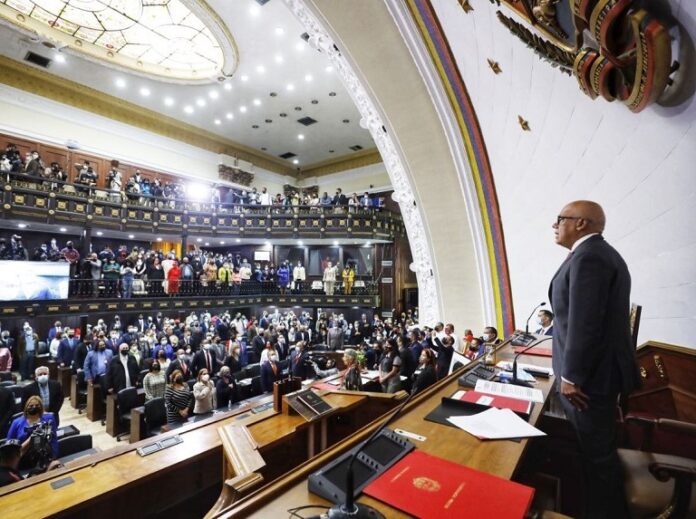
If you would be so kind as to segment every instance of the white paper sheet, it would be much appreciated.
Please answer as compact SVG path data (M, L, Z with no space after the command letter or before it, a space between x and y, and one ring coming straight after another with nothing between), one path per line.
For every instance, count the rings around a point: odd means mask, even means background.
M503 409L491 408L483 412L469 416L453 416L448 418L449 422L467 432L481 439L498 439L521 438L541 436L545 436L544 432L536 428L509 409Z
M505 384L479 379L476 384L475 389L478 392L513 398L541 403L545 402L544 401L543 393L538 389L530 388L508 384Z
M553 376L553 369L549 367L538 366L533 364L521 363L517 362L518 369L528 370L532 372L543 373L547 374L549 376ZM508 371L512 371L512 362L508 361L500 361L496 366L504 370Z

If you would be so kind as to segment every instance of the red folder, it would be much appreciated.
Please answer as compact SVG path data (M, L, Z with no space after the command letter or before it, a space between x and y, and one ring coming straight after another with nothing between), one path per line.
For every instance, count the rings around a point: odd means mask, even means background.
M322 390L335 391L341 387L325 382L318 382L310 386L314 389Z
M534 355L541 356L552 357L552 348L534 347L525 352L525 355ZM517 347L513 347L514 353L519 353L525 350L526 346L521 346Z
M415 450L402 459L364 489L366 494L418 518L455 518L459 519L476 518L522 519L529 510L535 489Z
M533 402L524 400L511 398L483 393L471 390L464 393L456 399L465 402L473 404L502 409L507 408L512 410L513 412L528 415L530 414ZM455 399L453 395L452 399Z

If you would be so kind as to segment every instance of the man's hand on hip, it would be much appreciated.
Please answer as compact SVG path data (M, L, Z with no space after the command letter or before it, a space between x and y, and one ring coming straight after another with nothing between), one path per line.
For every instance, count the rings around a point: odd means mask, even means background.
M564 381L561 381L561 393L562 397L567 399L574 407L580 411L587 410L589 402L589 397L577 386Z

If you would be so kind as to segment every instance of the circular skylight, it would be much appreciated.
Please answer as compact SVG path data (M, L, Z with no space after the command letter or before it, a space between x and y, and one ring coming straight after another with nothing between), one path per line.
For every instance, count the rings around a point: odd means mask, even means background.
M215 16L193 0L0 0L0 15L23 28L88 55L140 73L149 74L165 79L196 81L214 79L221 75L230 75L236 65L236 53L232 38Z

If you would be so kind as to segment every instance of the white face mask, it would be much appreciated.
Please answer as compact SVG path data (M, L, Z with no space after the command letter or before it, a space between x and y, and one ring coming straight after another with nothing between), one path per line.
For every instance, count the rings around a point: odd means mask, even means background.
M42 374L37 377L38 382L41 384L45 384L48 382L49 376L45 374Z
M538 317L537 316L536 321L539 326L543 326L542 318Z
M204 375L202 375L201 380L204 382L208 382L210 380L210 376L206 374Z

